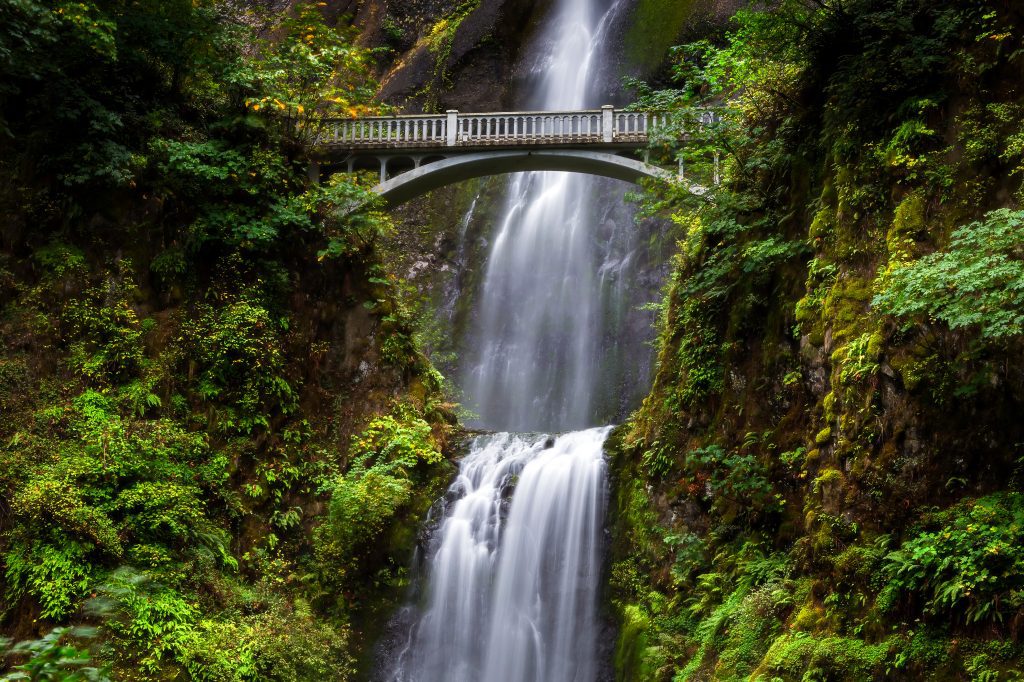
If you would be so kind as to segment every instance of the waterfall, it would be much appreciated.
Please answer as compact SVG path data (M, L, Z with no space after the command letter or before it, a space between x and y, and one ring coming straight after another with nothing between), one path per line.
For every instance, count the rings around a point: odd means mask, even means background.
M458 477L432 514L441 518L425 550L418 597L398 617L401 633L392 641L379 679L398 682L594 682L600 673L598 607L607 487L603 447L610 427L593 427L603 419L596 393L620 394L647 382L645 351L622 342L617 327L631 301L626 285L635 267L632 220L616 220L597 197L614 188L620 197L623 186L582 176L558 173L526 173L513 176L487 260L459 378L469 407L480 414L476 426L507 431L475 438L460 467ZM534 71L538 96L525 104L532 108L549 110L597 107L593 94L606 31L624 0L555 0ZM461 247L476 202L458 231ZM538 430L561 432L582 428L556 437L536 434ZM635 372L609 371L609 367L628 367L632 362Z
M477 437L449 493L454 500L439 528L431 551L429 597L403 651L398 654L389 679L404 682L541 682L594 681L596 674L597 602L601 557L601 529L605 508L605 467L602 450L608 427L571 433L555 438L504 433Z
M628 278L609 278L629 260L623 255L634 230L630 220L605 236L598 231L597 198L610 183L579 174L551 173L521 173L512 177L501 221L489 253L481 290L476 301L479 314L472 322L461 380L468 407L479 415L477 426L515 431L584 428L612 415L595 415L596 396L621 390L617 376L606 382L607 369L632 359L613 356L628 349L606 342L610 314L623 304L617 288ZM601 106L595 98L602 47L607 41L607 32L621 2L598 13L595 0L560 0L541 40L543 57L535 68L535 96L525 104L527 109L574 110Z

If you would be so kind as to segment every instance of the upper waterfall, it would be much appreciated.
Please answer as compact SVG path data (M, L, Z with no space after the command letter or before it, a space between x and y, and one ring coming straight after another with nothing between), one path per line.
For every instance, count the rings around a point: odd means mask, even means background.
M478 427L513 430L563 430L593 426L616 416L599 409L600 396L622 393L625 384L645 382L648 352L637 339L634 344L615 327L635 303L628 293L636 236L631 220L602 220L604 184L592 178L547 172L515 174L508 189L501 219L490 246L476 308L466 341L460 379L468 407L479 415ZM590 0L562 0L555 8L546 32L540 36L542 56L535 67L535 92L526 105L542 109L593 107L607 30L625 3L619 0L603 7Z

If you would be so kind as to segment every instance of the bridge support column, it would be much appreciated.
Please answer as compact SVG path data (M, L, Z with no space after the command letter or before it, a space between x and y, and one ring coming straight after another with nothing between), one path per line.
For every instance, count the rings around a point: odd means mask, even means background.
M311 184L316 185L320 183L320 163L316 161L311 161L308 167L307 172L308 178Z
M381 182L385 182L388 179L387 174L387 158L383 156L380 160L380 176Z
M614 138L614 107L611 105L604 105L602 108L602 129L603 141L610 144Z

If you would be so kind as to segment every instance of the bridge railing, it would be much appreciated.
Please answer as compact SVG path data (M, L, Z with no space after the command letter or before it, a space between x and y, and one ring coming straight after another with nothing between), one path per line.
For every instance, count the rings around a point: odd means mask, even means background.
M435 147L483 146L514 143L576 144L581 143L643 143L653 129L667 123L667 114L619 110L607 105L600 110L550 112L462 113L450 110L444 115L418 115L326 120L317 145L348 148Z
M478 142L509 141L520 140L525 141L554 139L580 141L592 140L597 141L602 138L602 116L600 111L551 112L500 114L474 114L458 115L456 142L466 144Z
M446 118L430 115L415 116L371 117L352 119L329 119L323 122L325 127L318 140L318 144L352 146L375 146L405 142L445 144L447 137Z

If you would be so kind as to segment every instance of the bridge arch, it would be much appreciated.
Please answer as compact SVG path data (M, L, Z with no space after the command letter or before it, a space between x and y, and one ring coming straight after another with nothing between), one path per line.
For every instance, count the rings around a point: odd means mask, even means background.
M526 171L566 171L602 176L637 183L643 178L670 179L675 176L670 172L646 163L607 152L556 149L523 151L486 151L459 154L423 165L382 182L373 189L391 206L396 206L428 192L453 183L484 176Z

